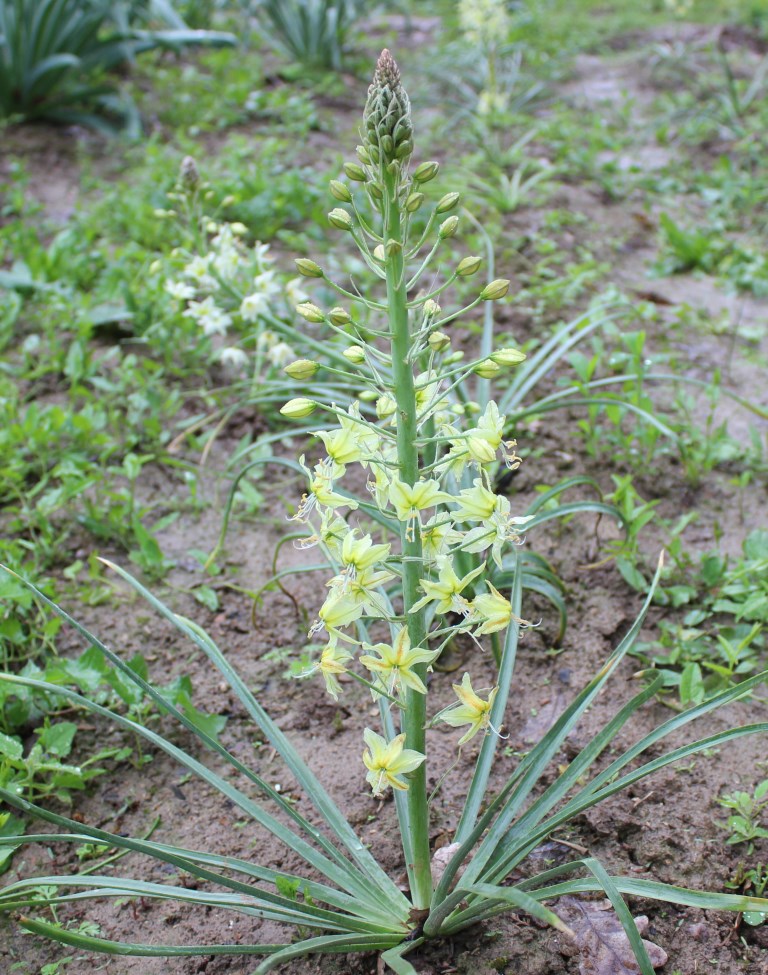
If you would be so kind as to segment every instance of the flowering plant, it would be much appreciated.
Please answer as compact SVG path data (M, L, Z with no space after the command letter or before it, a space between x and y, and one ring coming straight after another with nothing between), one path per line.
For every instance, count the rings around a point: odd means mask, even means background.
M416 975L406 955L430 939L449 936L507 910L524 911L566 933L569 929L548 904L564 894L603 890L619 917L643 975L653 975L653 965L623 895L736 911L768 909L766 898L694 891L632 876L611 875L596 858L585 856L543 871L524 862L553 832L594 805L668 765L745 735L768 732L768 722L724 731L665 751L658 746L666 737L766 681L760 674L671 719L594 769L630 718L658 690L659 678L627 702L565 767L556 762L566 738L600 692L638 635L653 592L619 646L492 797L487 790L512 683L518 637L528 624L520 614L522 572L514 572L507 596L483 574L507 544L516 552L528 525L494 489L494 464L518 465L514 442L504 438L504 417L490 398L480 413L449 397L463 375L513 367L522 357L516 349L493 350L470 363L451 351L437 297L448 285L477 271L477 258L463 258L444 283L414 291L440 244L456 231L456 194L441 197L415 243L410 240L411 216L423 203L422 187L437 173L436 162L409 168L413 139L408 99L392 56L385 50L379 59L366 106L360 160L344 167L351 182L361 183L371 206L364 211L345 183L333 187L339 203L331 221L354 240L385 293L374 299L348 294L378 321L360 326L351 311L302 304L303 317L354 339L345 352L349 382L373 392L378 420L366 418L355 401L342 407L304 394L285 403L283 415L301 418L322 409L338 424L317 434L325 449L315 464L300 463L310 485L293 518L302 526L303 545L321 547L334 570L310 633L325 633L325 645L311 673L321 674L333 698L344 692L343 678L360 680L378 703L379 729L365 728L360 772L374 795L393 794L408 882L405 890L388 874L211 638L197 625L178 616L121 569L113 568L218 667L263 736L285 763L303 792L301 809L180 712L92 634L30 587L120 670L248 783L243 789L155 732L60 687L57 694L146 738L222 794L304 862L305 871L287 874L239 858L121 836L62 817L0 788L3 800L69 832L23 837L23 842L93 841L146 854L206 883L203 889L89 873L18 880L0 893L0 907L54 906L85 896L71 887L100 895L158 897L234 910L295 927L301 937L279 944L155 945L109 941L38 918L22 917L23 927L79 948L118 954L182 956L219 953L263 955L254 975L263 975L287 960L318 952L382 951L382 960L399 975ZM483 736L452 843L433 859L429 841L428 728L437 721L459 730L457 747ZM430 670L442 648L458 632L481 646L485 635L505 634L496 686L476 688L468 671L453 687L456 703L433 714ZM358 498L341 483L354 464L366 472L367 494ZM509 284L500 278L480 289L468 307L503 297ZM300 266L308 277L326 277L320 266L306 260ZM36 688L33 678L0 674L0 679ZM313 374L312 360L294 363L297 376ZM372 524L385 528L384 541L374 539ZM423 259L422 249L433 232L437 238ZM555 774L546 786L541 777L553 765ZM467 569L465 554L483 558ZM655 757L635 763L652 747Z

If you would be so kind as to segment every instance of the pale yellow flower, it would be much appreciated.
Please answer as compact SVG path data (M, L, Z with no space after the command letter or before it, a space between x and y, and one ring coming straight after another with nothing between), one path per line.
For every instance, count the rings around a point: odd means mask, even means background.
M346 663L352 659L352 654L337 645L336 636L332 636L328 644L324 647L320 659L313 669L321 672L324 677L327 691L334 699L338 700L340 685L337 676L347 671Z
M452 685L454 691L459 699L459 703L440 715L440 719L453 727L469 724L471 726L458 742L459 746L466 743L480 730L490 726L490 714L495 697L498 691L498 686L492 689L486 702L474 692L469 674L465 673L461 683Z
M313 625L309 632L313 635L324 628L330 634L339 628L347 626L360 618L363 614L364 608L359 600L347 594L332 590L318 612L318 619Z
M491 583L486 581L490 592L476 596L472 603L472 613L471 622L481 622L475 633L476 636L499 631L507 627L513 618L518 620L512 612L511 604Z
M451 513L455 522L487 521L496 509L497 501L497 495L484 486L482 478L475 478L473 488L462 490L454 501L460 506Z
M435 612L442 614L456 612L466 616L470 611L470 606L467 600L461 596L462 591L484 570L485 566L484 562L462 578L458 578L450 561L446 559L439 568L438 581L422 580L419 586L427 594L411 607L411 612L417 612L431 602L436 602Z
M407 522L420 519L420 512L434 506L440 502L451 500L451 496L442 492L439 480L420 480L411 486L402 481L397 477L392 477L389 489L389 501L395 508L397 516L400 521Z
M400 690L403 684L421 693L426 695L427 689L422 680L412 669L418 663L430 663L438 656L440 651L432 651L411 647L410 639L407 628L403 626L398 633L392 645L382 644L370 645L364 644L362 648L377 653L377 657L366 655L360 656L360 663L380 679L390 694L396 689Z
M364 730L364 740L369 749L363 753L363 761L369 771L366 778L372 789L373 795L380 797L387 785L399 790L408 790L408 784L400 777L415 770L425 759L424 755L412 749L404 749L405 734L398 735L389 743L381 736L369 729Z

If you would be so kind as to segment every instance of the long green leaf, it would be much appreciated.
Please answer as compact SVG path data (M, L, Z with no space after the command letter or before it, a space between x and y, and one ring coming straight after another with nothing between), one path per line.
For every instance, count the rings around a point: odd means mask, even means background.
M109 710L66 688L55 686L55 693L86 709L103 716L142 737L168 754L215 788L255 820L289 848L294 850L331 881L361 899L361 903L369 903L373 912L377 909L363 880L348 861L337 862L326 857L234 786L188 754L145 726ZM79 824L61 818L55 819L52 814L1 788L0 793L10 804L27 811L33 810L40 817L77 830ZM0 674L0 681L19 684L50 692L53 685L16 675ZM190 722L185 722L192 732L207 743L212 740ZM283 806L290 812L290 805L283 800ZM316 829L314 839L320 842ZM297 814L292 810L294 821ZM127 667L125 675L129 675Z
M183 956L271 954L283 949L285 945L218 944L183 946L160 945L120 942L91 936L47 922L22 916L19 921L22 927L31 932L72 947L111 955L149 957L176 957Z
M395 909L399 915L410 910L409 902L381 867L361 841L317 778L300 757L288 739L269 717L240 677L231 666L214 642L202 629L176 615L126 571L110 562L106 562L163 616L198 645L221 672L261 731L283 760L308 797L342 844L347 848L374 886Z

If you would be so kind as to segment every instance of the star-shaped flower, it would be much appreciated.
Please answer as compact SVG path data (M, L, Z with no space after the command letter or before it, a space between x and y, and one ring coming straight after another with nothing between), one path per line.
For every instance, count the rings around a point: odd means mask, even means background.
M452 685L460 703L449 709L440 715L440 719L454 727L469 724L469 729L458 742L459 746L466 743L480 730L486 728L490 725L490 713L498 690L498 686L492 689L486 702L474 692L469 674L465 673L461 683Z
M400 777L414 771L425 759L424 755L412 749L405 749L404 744L406 738L405 734L398 735L389 743L381 736L369 729L365 729L363 737L368 748L363 754L363 762L369 771L366 778L370 785L374 796L381 796L387 785L399 790L408 790L408 784Z
M398 633L392 645L382 644L370 645L364 644L364 649L375 652L378 656L365 655L360 657L360 663L377 676L390 694L396 689L400 690L403 684L421 693L425 694L427 689L420 677L414 672L413 667L420 663L430 663L438 656L440 651L432 651L411 647L410 639L407 628L403 626Z

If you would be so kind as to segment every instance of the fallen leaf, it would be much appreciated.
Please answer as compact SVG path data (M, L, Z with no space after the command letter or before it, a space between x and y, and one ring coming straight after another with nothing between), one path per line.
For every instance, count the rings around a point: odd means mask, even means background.
M573 931L574 937L571 941L572 953L580 955L579 968L580 975L637 975L640 971L628 938L609 901L589 901L565 896L558 901L557 912L560 917ZM643 944L654 968L661 968L667 961L667 953L658 945L643 939ZM635 922L641 935L648 931L648 919L644 916L635 917Z

